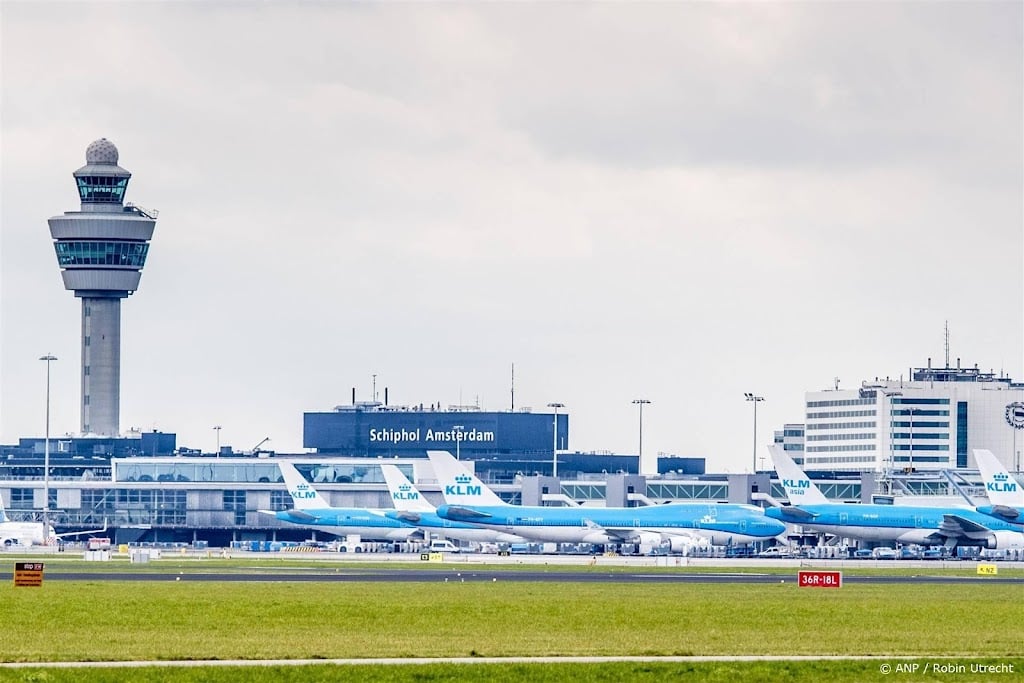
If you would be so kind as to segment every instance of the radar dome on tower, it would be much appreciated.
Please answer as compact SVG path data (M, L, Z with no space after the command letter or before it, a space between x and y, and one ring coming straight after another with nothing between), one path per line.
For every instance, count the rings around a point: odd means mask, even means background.
M117 165L119 158L119 154L116 146L105 138L102 138L91 143L86 150L86 160L87 164L104 164Z

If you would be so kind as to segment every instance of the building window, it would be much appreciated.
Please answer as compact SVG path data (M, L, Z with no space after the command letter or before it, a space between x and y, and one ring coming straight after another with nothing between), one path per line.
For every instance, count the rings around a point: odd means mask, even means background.
M239 525L245 525L246 521L246 491L223 491L223 509L229 511L234 511L234 524Z
M956 447L956 466L959 468L967 468L968 438L968 403L962 401L957 403L957 424L956 428L957 432Z
M35 508L34 497L34 489L28 488L11 488L10 508L19 509L23 508L28 509Z
M286 491L275 490L271 492L271 498L270 509L273 511L281 511L290 509L293 507L292 503L293 501L291 495Z

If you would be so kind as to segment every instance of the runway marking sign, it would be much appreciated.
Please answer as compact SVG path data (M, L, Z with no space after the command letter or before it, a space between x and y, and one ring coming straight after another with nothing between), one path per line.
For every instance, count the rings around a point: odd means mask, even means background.
M798 571L798 587L826 588L841 588L842 584L842 572L836 571Z
M996 564L979 563L977 566L977 575L998 575L998 568Z

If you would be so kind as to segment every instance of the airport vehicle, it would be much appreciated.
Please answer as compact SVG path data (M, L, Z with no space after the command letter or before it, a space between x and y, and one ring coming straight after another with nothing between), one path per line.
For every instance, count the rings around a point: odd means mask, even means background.
M279 460L278 465L295 508L281 511L259 511L291 524L320 528L332 534L358 536L362 539L397 541L403 541L420 533L419 528L405 521L388 516L381 510L331 507L289 462Z
M44 532L44 524L40 522L19 522L11 521L7 515L1 497L0 499L0 547L45 545ZM55 542L63 537L78 536L105 532L108 528L105 520L102 528L90 530L57 534L51 524L48 537Z
M382 464L381 468L396 510L384 512L387 516L418 526L425 534L439 535L447 538L479 543L524 543L525 539L517 535L468 523L450 520L439 516L434 505L427 501L402 472L394 465Z
M1024 534L1021 527L970 507L885 505L830 502L780 446L771 445L769 451L791 505L769 509L767 516L787 523L845 538L874 542L894 542L952 548L959 545L989 548L1024 548Z
M431 541L428 547L429 552L442 552L457 553L461 552L461 549L450 541L442 539L438 539Z
M531 540L556 543L588 543L601 545L631 543L654 546L667 544L672 552L682 552L699 543L728 546L769 540L785 532L785 524L766 517L760 508L749 505L706 503L680 503L630 508L517 506L507 504L446 451L427 451L447 503L436 510L442 518L470 523L515 534Z
M1020 526L1024 532L1024 488L1009 473L990 450L974 449L975 458L978 465L990 504L978 507L978 511Z

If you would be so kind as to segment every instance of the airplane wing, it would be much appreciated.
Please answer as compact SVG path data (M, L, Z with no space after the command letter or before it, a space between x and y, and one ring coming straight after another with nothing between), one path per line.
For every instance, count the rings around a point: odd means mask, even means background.
M808 511L796 505L787 505L780 508L783 516L788 517L796 518L803 521L808 521L818 516L818 513Z
M302 510L296 509L289 509L284 511L288 516L294 518L307 522L312 522L320 519L315 515L311 514ZM272 512L269 514L274 514L276 517L276 513Z
M988 536L993 532L989 528L983 525L954 514L943 515L943 520L939 527L939 533L944 536L951 539L974 539L983 538Z
M408 511L399 511L393 516L396 518L416 525L422 518L420 513Z
M85 535L86 534L102 533L107 531L107 519L104 517L103 527L99 529L86 530L84 531L68 532L52 535L51 538L61 538L71 536Z
M994 505L987 513L992 514L1011 522L1018 523L1024 519L1024 512L1014 507L1003 505Z
M491 514L462 506L448 506L449 513L461 517L470 517L482 519L493 517Z

